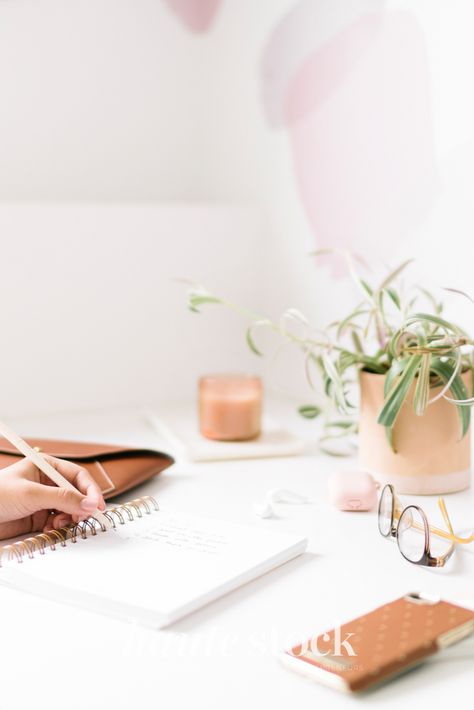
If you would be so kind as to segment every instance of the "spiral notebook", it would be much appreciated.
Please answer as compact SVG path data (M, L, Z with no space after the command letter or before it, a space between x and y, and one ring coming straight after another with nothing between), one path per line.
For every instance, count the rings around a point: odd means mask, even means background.
M0 582L23 591L157 628L164 627L232 590L304 552L307 542L305 538L208 518L161 510L153 498L145 497L110 509L106 513L112 526L107 530L92 517L76 526L36 535L0 548Z

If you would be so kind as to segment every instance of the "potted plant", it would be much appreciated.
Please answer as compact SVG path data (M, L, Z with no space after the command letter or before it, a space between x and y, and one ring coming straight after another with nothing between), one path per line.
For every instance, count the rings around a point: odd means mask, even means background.
M324 423L320 446L329 453L341 453L332 444L358 432L359 464L382 483L391 482L399 492L418 494L438 494L462 490L470 485L470 407L474 401L472 397L473 341L460 327L442 317L443 305L427 290L416 286L408 290L399 285L400 277L410 261L404 262L374 287L358 274L353 256L344 253L349 270L361 293L361 300L351 312L321 332L313 332L305 316L294 308L287 309L278 324L192 284L188 292L188 306L197 313L203 304L221 304L239 312L250 320L246 335L248 345L257 356L262 354L254 337L258 328L267 327L302 349L308 381L314 385L314 369L321 375L323 397L330 406L320 402L300 407L300 413L309 419L324 414ZM302 331L297 333L288 325L297 321ZM354 388L359 390L359 405L353 403Z

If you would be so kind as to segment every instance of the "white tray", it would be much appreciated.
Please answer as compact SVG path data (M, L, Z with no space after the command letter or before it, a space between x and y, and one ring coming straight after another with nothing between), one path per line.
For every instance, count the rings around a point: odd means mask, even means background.
M151 412L147 414L149 421L167 449L177 458L185 458L191 461L210 461L293 456L303 454L305 447L305 441L290 431L281 427L276 423L264 417L262 432L258 438L250 441L234 442L227 442L215 441L207 439L200 434L195 421L187 421L181 417L171 417L164 419Z

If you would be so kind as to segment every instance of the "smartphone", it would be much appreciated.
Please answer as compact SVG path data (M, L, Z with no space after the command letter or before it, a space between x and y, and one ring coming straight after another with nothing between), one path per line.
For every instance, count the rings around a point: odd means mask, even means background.
M443 601L438 598L418 593L409 593L345 624L312 638L280 654L280 660L291 669L337 689L348 692L360 692L382 683L421 663L428 657L464 638L474 632L474 611Z

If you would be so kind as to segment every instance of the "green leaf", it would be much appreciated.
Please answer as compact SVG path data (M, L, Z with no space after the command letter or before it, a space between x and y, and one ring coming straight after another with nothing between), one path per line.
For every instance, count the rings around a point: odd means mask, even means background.
M372 310L369 315L363 335L364 339L368 339L372 322L374 318L374 310Z
M433 358L431 364L431 371L435 373L445 385L449 381L453 373L453 367L447 362L445 362L438 358ZM451 384L450 390L455 400L469 400L469 395L468 390L461 377L458 373ZM469 429L471 417L470 408L461 404L456 404L459 416L461 428L461 438L463 438Z
M390 368L387 372L384 383L384 398L386 398L391 390L396 378L399 377L411 359L411 356L406 356L398 360L393 360L392 364Z
M420 337L419 333L409 330L404 326L395 332L388 343L387 349L390 356L395 359L399 359L404 348L410 345L420 345L419 341ZM423 338L425 340L424 335Z
M365 280L359 277L359 282L362 287L369 297L372 297L373 295L373 291L372 289Z
M198 306L209 303L222 303L221 299L210 295L190 294L188 304L191 311L199 313L200 312Z
M351 353L353 352L343 351L338 358L338 369L341 374L350 367L356 365L362 365L365 370L375 373L381 374L385 374L386 370L386 367L378 362L376 358L365 354L361 352Z
M352 255L348 252L343 252L342 254L346 261L348 268L350 274L355 283L360 289L364 295L364 296L368 296L370 301L373 302L373 290L365 280L360 277L354 265Z
M339 338L342 336L346 328L351 325L356 325L352 323L353 319L359 317L357 316L368 314L370 311L367 309L357 308L348 315L348 316L338 323L338 325L336 333L336 337Z
M424 354L422 357L421 365L415 390L414 399L414 406L415 412L419 417L425 413L428 404L430 388L430 374L431 354Z
M309 253L309 256L320 257L318 256L330 255L330 254L334 255L337 251L331 248L323 248L321 249L315 250Z
M401 304L399 296L397 292L392 288L385 288L383 292L387 293L390 298L399 311L400 309L401 311Z
M264 320L259 320L261 321L256 321L250 325L247 329L246 334L246 340L247 344L254 354L259 356L263 356L263 354L258 348L255 343L253 336L253 332L257 326L258 327L266 325L270 325L270 321Z
M287 328L287 321L296 322L305 327L306 333L309 326L309 322L305 315L295 308L287 308L283 313L280 319L280 327L281 331L284 336L288 336L289 332Z
M393 432L393 427L385 427L385 432L388 443L393 453L397 453L397 450L395 446Z
M319 439L319 444L320 450L329 455L338 457L350 455L354 453L355 446L352 437L357 431L357 421L330 421L325 423L323 435Z
M461 328L454 324L438 316L433 315L425 313L417 313L412 315L407 319L406 324L408 326L418 322L428 322L442 327L449 332L460 334L464 334Z
M297 408L300 415L307 419L313 419L318 417L321 413L321 409L314 405L304 405Z
M337 429L352 430L357 431L357 422L349 420L332 420L325 423L325 429L328 430L335 428Z
M448 401L459 406L460 407L472 407L473 404L474 406L474 397L470 397L469 399L462 399L460 400L452 398L445 396L444 398Z
M351 338L354 346L357 352L363 354L364 350L361 340L357 332L353 330L351 332Z
M413 262L413 259L408 259L401 264L386 277L380 285L378 290L380 291L387 288L400 274L409 264Z
M409 362L406 366L402 373L389 392L378 418L379 423L387 427L393 427L401 408L408 394L411 385L419 369L422 357L418 355L411 357Z
M323 383L324 391L325 395L329 398L331 398L331 393L332 381L326 374L323 379Z
M459 295L461 295L469 300L474 304L474 300L470 295L463 291L458 289L447 287L443 287L443 290Z
M344 389L344 384L333 362L327 353L322 353L322 362L327 376L327 380L325 387L327 393L331 393L333 396L336 404L341 411L346 411L348 406L345 396Z

